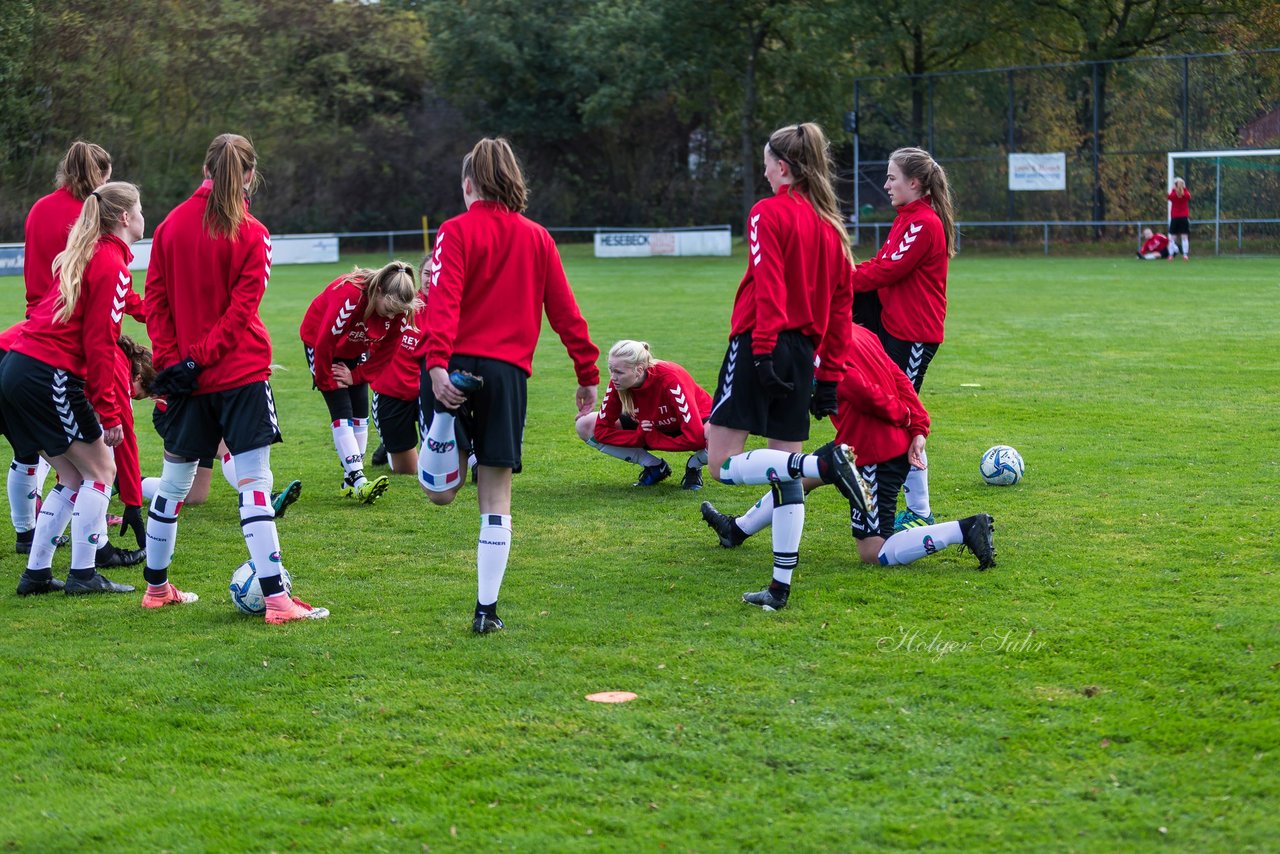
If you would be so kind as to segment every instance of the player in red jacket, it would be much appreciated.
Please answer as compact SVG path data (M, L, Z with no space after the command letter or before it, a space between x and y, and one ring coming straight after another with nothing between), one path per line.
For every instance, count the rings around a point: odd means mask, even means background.
M282 560L271 497L270 446L281 438L270 382L271 342L258 310L270 276L271 238L266 228L248 212L247 195L257 184L257 156L250 141L237 134L222 134L209 145L204 162L205 181L191 197L173 210L155 231L145 288L148 323L157 373L152 390L168 398L164 466L147 522L146 608L195 600L169 583L168 572L174 552L179 511L191 487L200 459L214 456L222 439L233 456L237 481L241 529L266 602L265 621L271 624L328 617L327 609L313 607L286 592L281 578Z
M877 255L857 265L852 277L855 293L877 291L883 307L877 332L890 359L902 369L919 393L926 372L943 339L947 300L946 290L949 259L955 255L955 222L953 202L945 170L926 152L917 148L897 149L890 157L884 188L897 212L888 238ZM911 469L904 488L907 508L897 517L897 528L933 523L928 487L927 459L924 455L925 466Z
M948 546L963 545L978 558L980 570L995 566L994 523L988 514L976 514L963 519L894 531L897 496L911 467L921 465L930 424L929 416L910 381L885 352L877 336L869 330L855 326L847 370L838 387L838 411L832 418L837 430L836 441L856 449L856 462L861 476L871 489L867 509L850 502L851 527L862 562L895 565L907 564ZM708 503L703 503L703 516L725 547L735 547L772 522L773 494L767 494L741 517L724 516ZM805 479L808 491L821 485L820 479Z
M809 411L818 418L836 411L836 384L841 376L852 326L851 253L832 185L832 166L827 139L818 124L806 123L775 130L764 147L764 174L774 194L752 206L747 225L750 256L732 311L729 346L721 370L707 434L709 463L722 483L772 485L776 499L773 520L774 556L772 582L764 590L744 594L743 601L772 611L786 606L804 524L804 495L800 482L804 474L842 481L842 490L855 495L860 489L844 448L829 448L822 458L801 453L801 444L809 435ZM768 449L742 453L750 434L767 437Z
M682 483L683 489L698 490L703 486L702 468L707 462L706 441L704 421L710 411L711 399L682 366L673 362L655 360L646 342L623 340L612 346L608 356L610 380L599 410L579 417L576 423L577 433L587 444L608 455L644 467L635 486L644 487L652 486L672 475L671 466L651 451L674 451L693 452L686 463Z
M1154 260L1171 258L1171 256L1178 253L1179 249L1177 243L1171 243L1168 236L1158 233L1154 233L1152 229L1147 228L1142 231L1143 242L1136 254L1139 259L1146 260Z
M478 595L472 627L479 634L504 628L495 608L510 549L512 477L521 469L522 437L527 404L526 385L545 313L573 361L578 383L574 401L579 417L595 409L599 376L598 355L564 272L556 245L546 230L521 214L527 203L527 188L518 162L506 139L484 138L475 145L462 163L462 192L467 211L445 222L438 232L431 263L426 327L420 352L424 356L421 398L423 416L430 419L420 456L419 480L433 504L450 504L462 483L457 423L461 422L477 457L477 490L481 521L477 553Z
M376 344L398 338L402 330L400 321L421 308L413 267L401 261L394 261L377 271L359 268L329 284L311 303L299 328L315 386L321 392L328 407L335 449L344 472L341 493L371 505L389 486L386 475L369 480L362 471L368 433L369 385L364 376L352 384L351 371L358 368ZM345 368L343 383L334 374L338 367Z
M65 250L54 259L58 285L40 300L0 367L0 396L14 450L21 454L43 453L57 471L60 482L44 503L18 594L25 595L64 589L67 594L133 591L131 586L115 584L95 571L96 549L106 535L106 513L116 469L111 450L123 440L123 409L131 405L116 382L117 344L131 279L127 264L132 257L129 246L141 237L145 225L135 185L111 182L90 193L68 238ZM51 564L58 524L75 502L71 517L72 550L70 574L65 585L52 577Z
M1183 178L1179 177L1174 179L1174 185L1168 194L1170 226L1169 233L1171 239L1180 240L1182 257L1184 261L1189 260L1189 204L1192 196L1187 189ZM1172 261L1172 254L1168 257Z
M55 182L57 189L37 201L30 210L24 225L24 275L28 318L45 294L54 287L53 259L65 249L71 228L78 217L85 200L93 190L110 180L112 168L110 155L99 145L79 140L71 145L58 167Z

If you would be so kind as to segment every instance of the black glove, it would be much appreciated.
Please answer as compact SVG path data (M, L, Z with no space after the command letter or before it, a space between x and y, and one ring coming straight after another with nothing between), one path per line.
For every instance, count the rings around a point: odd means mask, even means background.
M827 416L833 416L838 412L837 389L837 382L818 380L815 385L810 404L810 412L814 418L820 420Z
M754 364L758 380L768 397L774 400L784 398L794 390L794 384L784 381L775 373L772 354L755 356Z
M637 421L630 414L623 412L620 416L618 421L620 428L628 430L634 430L639 426Z
M191 359L186 359L158 372L152 384L152 389L155 394L167 397L183 397L191 394L196 390L198 382L197 377L202 368Z
M139 549L145 548L145 525L140 506L125 506L119 534L123 536L132 528Z

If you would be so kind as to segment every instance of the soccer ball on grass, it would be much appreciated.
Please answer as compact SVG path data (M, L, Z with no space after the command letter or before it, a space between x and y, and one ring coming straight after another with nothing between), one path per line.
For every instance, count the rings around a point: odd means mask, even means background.
M1014 485L1020 481L1024 473L1024 462L1018 451L1007 445L995 445L983 454L980 464L980 473L983 479L988 485L1003 486Z
M231 600L237 609L246 614L257 615L265 612L265 601L253 561L245 561L234 571L229 587ZM287 570L281 568L281 575L285 593L291 595L291 579Z

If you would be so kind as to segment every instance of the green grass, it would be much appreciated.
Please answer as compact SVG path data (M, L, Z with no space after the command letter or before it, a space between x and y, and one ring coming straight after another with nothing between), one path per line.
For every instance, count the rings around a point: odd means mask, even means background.
M996 516L1000 567L983 574L954 549L904 568L859 565L838 495L827 489L812 496L792 605L772 615L741 605L739 595L768 581L768 537L723 551L698 518L699 500L744 509L759 492L714 484L688 495L673 480L645 493L630 488L636 469L587 450L572 433L574 381L567 356L548 329L534 365L523 474L515 480L513 550L501 601L506 633L470 636L477 511L470 488L450 508L431 507L406 476L373 508L342 501L324 405L310 385L296 329L309 298L345 265L276 268L264 308L282 368L273 379L286 441L272 453L277 482L301 476L306 491L280 527L286 563L303 598L333 609L326 623L270 627L233 611L225 584L244 556L231 489L216 475L211 502L184 512L173 578L202 597L199 605L143 613L135 597L0 599L0 848L24 850L123 850L728 849L1275 850L1279 824L1280 654L1276 542L1280 436L1276 427L1278 270L1275 260L1197 258L1193 263L960 257L951 271L948 335L923 392L937 432L929 442L934 512L951 519L984 509ZM711 387L725 344L729 310L744 258L599 261L575 245L565 262L597 344L638 336ZM1024 483L1007 489L984 487L976 471L981 452L997 442L1017 446L1028 464ZM617 689L640 695L623 707L586 703L585 693ZM159 439L143 429L144 473L159 471ZM6 318L20 312L20 280L7 278ZM23 566L12 553L4 560L11 585Z

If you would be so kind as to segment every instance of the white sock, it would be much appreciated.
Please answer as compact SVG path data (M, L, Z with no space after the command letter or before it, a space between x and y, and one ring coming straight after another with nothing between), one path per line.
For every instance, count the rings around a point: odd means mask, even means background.
M477 550L478 604L488 606L496 603L509 557L511 534L511 515L481 514L481 525L479 533Z
M35 487L38 494L44 495L44 485L48 475L52 469L48 461L41 456L37 464L36 483Z
M270 492L254 489L240 491L239 498L239 513L242 531L250 557L259 578L278 576L282 567L282 560Z
M455 416L448 412L434 412L430 426L425 437L419 459L419 480L424 489L435 492L446 492L460 484L455 428Z
M766 492L758 502L737 518L735 523L746 535L753 535L772 525L775 506L773 492Z
M174 461L166 459L162 465L162 474L150 504L146 526L146 567L150 570L167 570L171 563L176 546L177 523L182 504L190 490L198 467L198 460Z
M909 469L904 485L903 490L907 508L919 516L928 517L931 513L927 468L923 469L913 468ZM927 455L923 458L927 466Z
M27 566L28 569L50 569L56 548L56 541L66 529L74 511L75 493L64 484L56 484L45 498L38 516Z
M237 480L234 460L232 454L228 453L221 455L221 471L224 478L233 489L237 489Z
M38 465L21 463L15 459L11 462L7 479L7 490L10 506L12 523L16 532L23 533L33 530L36 525L36 498L38 494L36 481Z
M345 473L345 482L358 489L366 480L362 468L363 456L356 438L353 423L355 419L337 419L332 422L332 430L333 440L339 461Z
M351 423L358 450L363 460L367 450L369 418L352 418Z
M1182 249L1182 253L1185 258L1189 253L1189 235L1180 235L1180 241Z
M734 455L726 460L717 476L720 481L727 484L746 485L767 485L775 482L801 479L806 455L771 449L758 449L746 453ZM816 456L813 462L813 476L816 476Z
M781 583L790 585L793 572L798 564L798 550L804 525L805 511L805 504L791 504L774 508L772 523L773 559L773 579Z
M71 522L71 570L94 569L97 549L105 542L106 524L105 518L110 499L111 485L85 479L78 490Z
M894 534L886 540L879 553L879 561L881 565L905 565L949 546L961 544L963 540L959 521L950 521L937 524L907 529Z
M141 486L141 490L144 501L150 503L157 493L161 479L157 477L142 477Z

